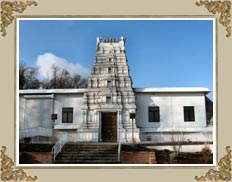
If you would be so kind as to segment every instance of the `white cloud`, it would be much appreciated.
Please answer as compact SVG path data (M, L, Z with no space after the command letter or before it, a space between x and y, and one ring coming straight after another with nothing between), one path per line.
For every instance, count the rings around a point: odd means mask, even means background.
M57 66L62 68L60 69L65 69L69 71L71 75L76 74L78 74L85 78L89 76L90 74L90 70L81 65L82 64L76 63L74 64L63 58L61 58L51 53L48 52L38 56L36 61L36 65L38 68L39 77L42 79L46 79L51 77L50 69L52 65L56 65Z

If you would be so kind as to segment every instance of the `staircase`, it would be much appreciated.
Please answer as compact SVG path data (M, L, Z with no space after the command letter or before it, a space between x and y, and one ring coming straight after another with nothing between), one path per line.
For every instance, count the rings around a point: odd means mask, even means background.
M66 143L59 154L58 154L56 158L53 162L55 164L115 164L119 163L118 160L118 144L116 143Z

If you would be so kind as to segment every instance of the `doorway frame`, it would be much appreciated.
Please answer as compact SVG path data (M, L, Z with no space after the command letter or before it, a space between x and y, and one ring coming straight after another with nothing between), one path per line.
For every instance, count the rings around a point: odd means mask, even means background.
M118 124L119 119L118 116L119 117L117 109L115 112L115 110L111 110L107 111L109 110L103 110L105 111L100 111L99 118L99 142L104 142L106 141L102 141L102 125L103 127L102 120L102 114L105 113L115 113L116 117L117 117L116 121L117 122L116 125L117 125L116 128L117 132L116 130L116 140L111 142L118 142L119 138L118 140L119 134L119 122Z

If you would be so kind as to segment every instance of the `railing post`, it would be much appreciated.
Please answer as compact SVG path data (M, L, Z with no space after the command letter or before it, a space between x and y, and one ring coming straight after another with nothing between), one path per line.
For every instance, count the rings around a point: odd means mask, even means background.
M119 129L119 138L118 151L118 161L120 161L121 147L121 129Z
M54 149L55 145L53 148L53 160L55 160L55 147Z

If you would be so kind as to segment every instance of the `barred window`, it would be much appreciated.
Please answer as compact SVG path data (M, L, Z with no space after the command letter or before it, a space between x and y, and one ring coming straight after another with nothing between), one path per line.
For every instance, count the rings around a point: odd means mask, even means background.
M62 123L73 123L73 108L62 108Z
M112 84L111 80L108 80L107 83L107 87L111 87L112 85Z
M195 121L195 117L194 108L193 106L184 106L184 121L186 122L190 122Z
M159 107L157 106L153 106L155 107L149 107L148 110L149 122L160 122L160 114Z
M106 103L111 103L111 98L112 97L108 96L106 98Z

